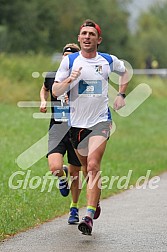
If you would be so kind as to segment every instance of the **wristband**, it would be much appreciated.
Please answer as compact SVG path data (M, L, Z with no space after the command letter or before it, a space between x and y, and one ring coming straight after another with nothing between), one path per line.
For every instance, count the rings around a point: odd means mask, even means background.
M122 96L123 98L127 98L126 97L125 93L118 93L117 96Z

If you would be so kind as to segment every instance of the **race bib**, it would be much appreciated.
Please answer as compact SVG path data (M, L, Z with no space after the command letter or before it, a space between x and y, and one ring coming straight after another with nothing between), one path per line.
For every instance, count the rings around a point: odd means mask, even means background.
M92 97L101 96L102 94L102 81L100 80L89 80L83 81L85 80L80 80L79 83L78 90L78 94L85 97Z
M69 117L69 106L54 106L54 120L58 122L67 122Z

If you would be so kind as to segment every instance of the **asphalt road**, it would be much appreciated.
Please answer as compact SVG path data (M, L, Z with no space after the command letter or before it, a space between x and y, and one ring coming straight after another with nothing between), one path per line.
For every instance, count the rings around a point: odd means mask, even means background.
M167 173L165 173L160 176L160 180L157 184L159 188L153 189L148 188L144 189L139 189L133 188L122 193L101 201L102 211L101 215L98 219L94 221L93 231L91 236L86 236L81 234L76 225L68 225L67 222L68 215L56 219L29 230L16 235L14 237L0 243L0 251L3 252L72 252L82 251L87 252L95 251L102 252L106 251L113 252L140 252L167 252ZM85 213L85 207L79 211L81 218Z

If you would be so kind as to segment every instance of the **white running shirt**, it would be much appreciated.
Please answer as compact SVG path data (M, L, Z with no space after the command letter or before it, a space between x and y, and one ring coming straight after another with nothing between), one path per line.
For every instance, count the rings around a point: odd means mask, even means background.
M78 79L71 83L69 88L70 94L69 98L70 112L69 125L73 127L84 128L88 128L93 126L100 122L111 120L111 116L109 112L108 105L108 80L110 72L114 71L121 74L125 72L125 67L123 61L119 60L116 56L111 55L97 52L96 57L91 59L85 58L81 55L81 52L77 52L64 57L56 74L55 81L57 82L61 82L70 76L71 71L77 70L82 66L81 74Z

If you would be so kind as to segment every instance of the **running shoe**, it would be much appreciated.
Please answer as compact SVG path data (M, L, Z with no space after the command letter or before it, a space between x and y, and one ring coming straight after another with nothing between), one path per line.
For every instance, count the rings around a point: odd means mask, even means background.
M79 208L73 207L71 209L70 207L70 212L68 222L70 224L74 224L78 222L79 222L78 209Z
M98 201L98 202L95 213L93 219L95 219L99 218L101 212L100 201Z
M88 216L84 216L86 217L83 217L81 222L79 223L78 228L82 233L82 234L87 235L91 235L93 224L93 220Z
M67 166L63 166L63 170L65 171L66 175L66 179L60 179L59 183L59 187L60 193L63 194L61 195L65 197L68 196L70 190L69 189L67 178L68 178L68 170Z

